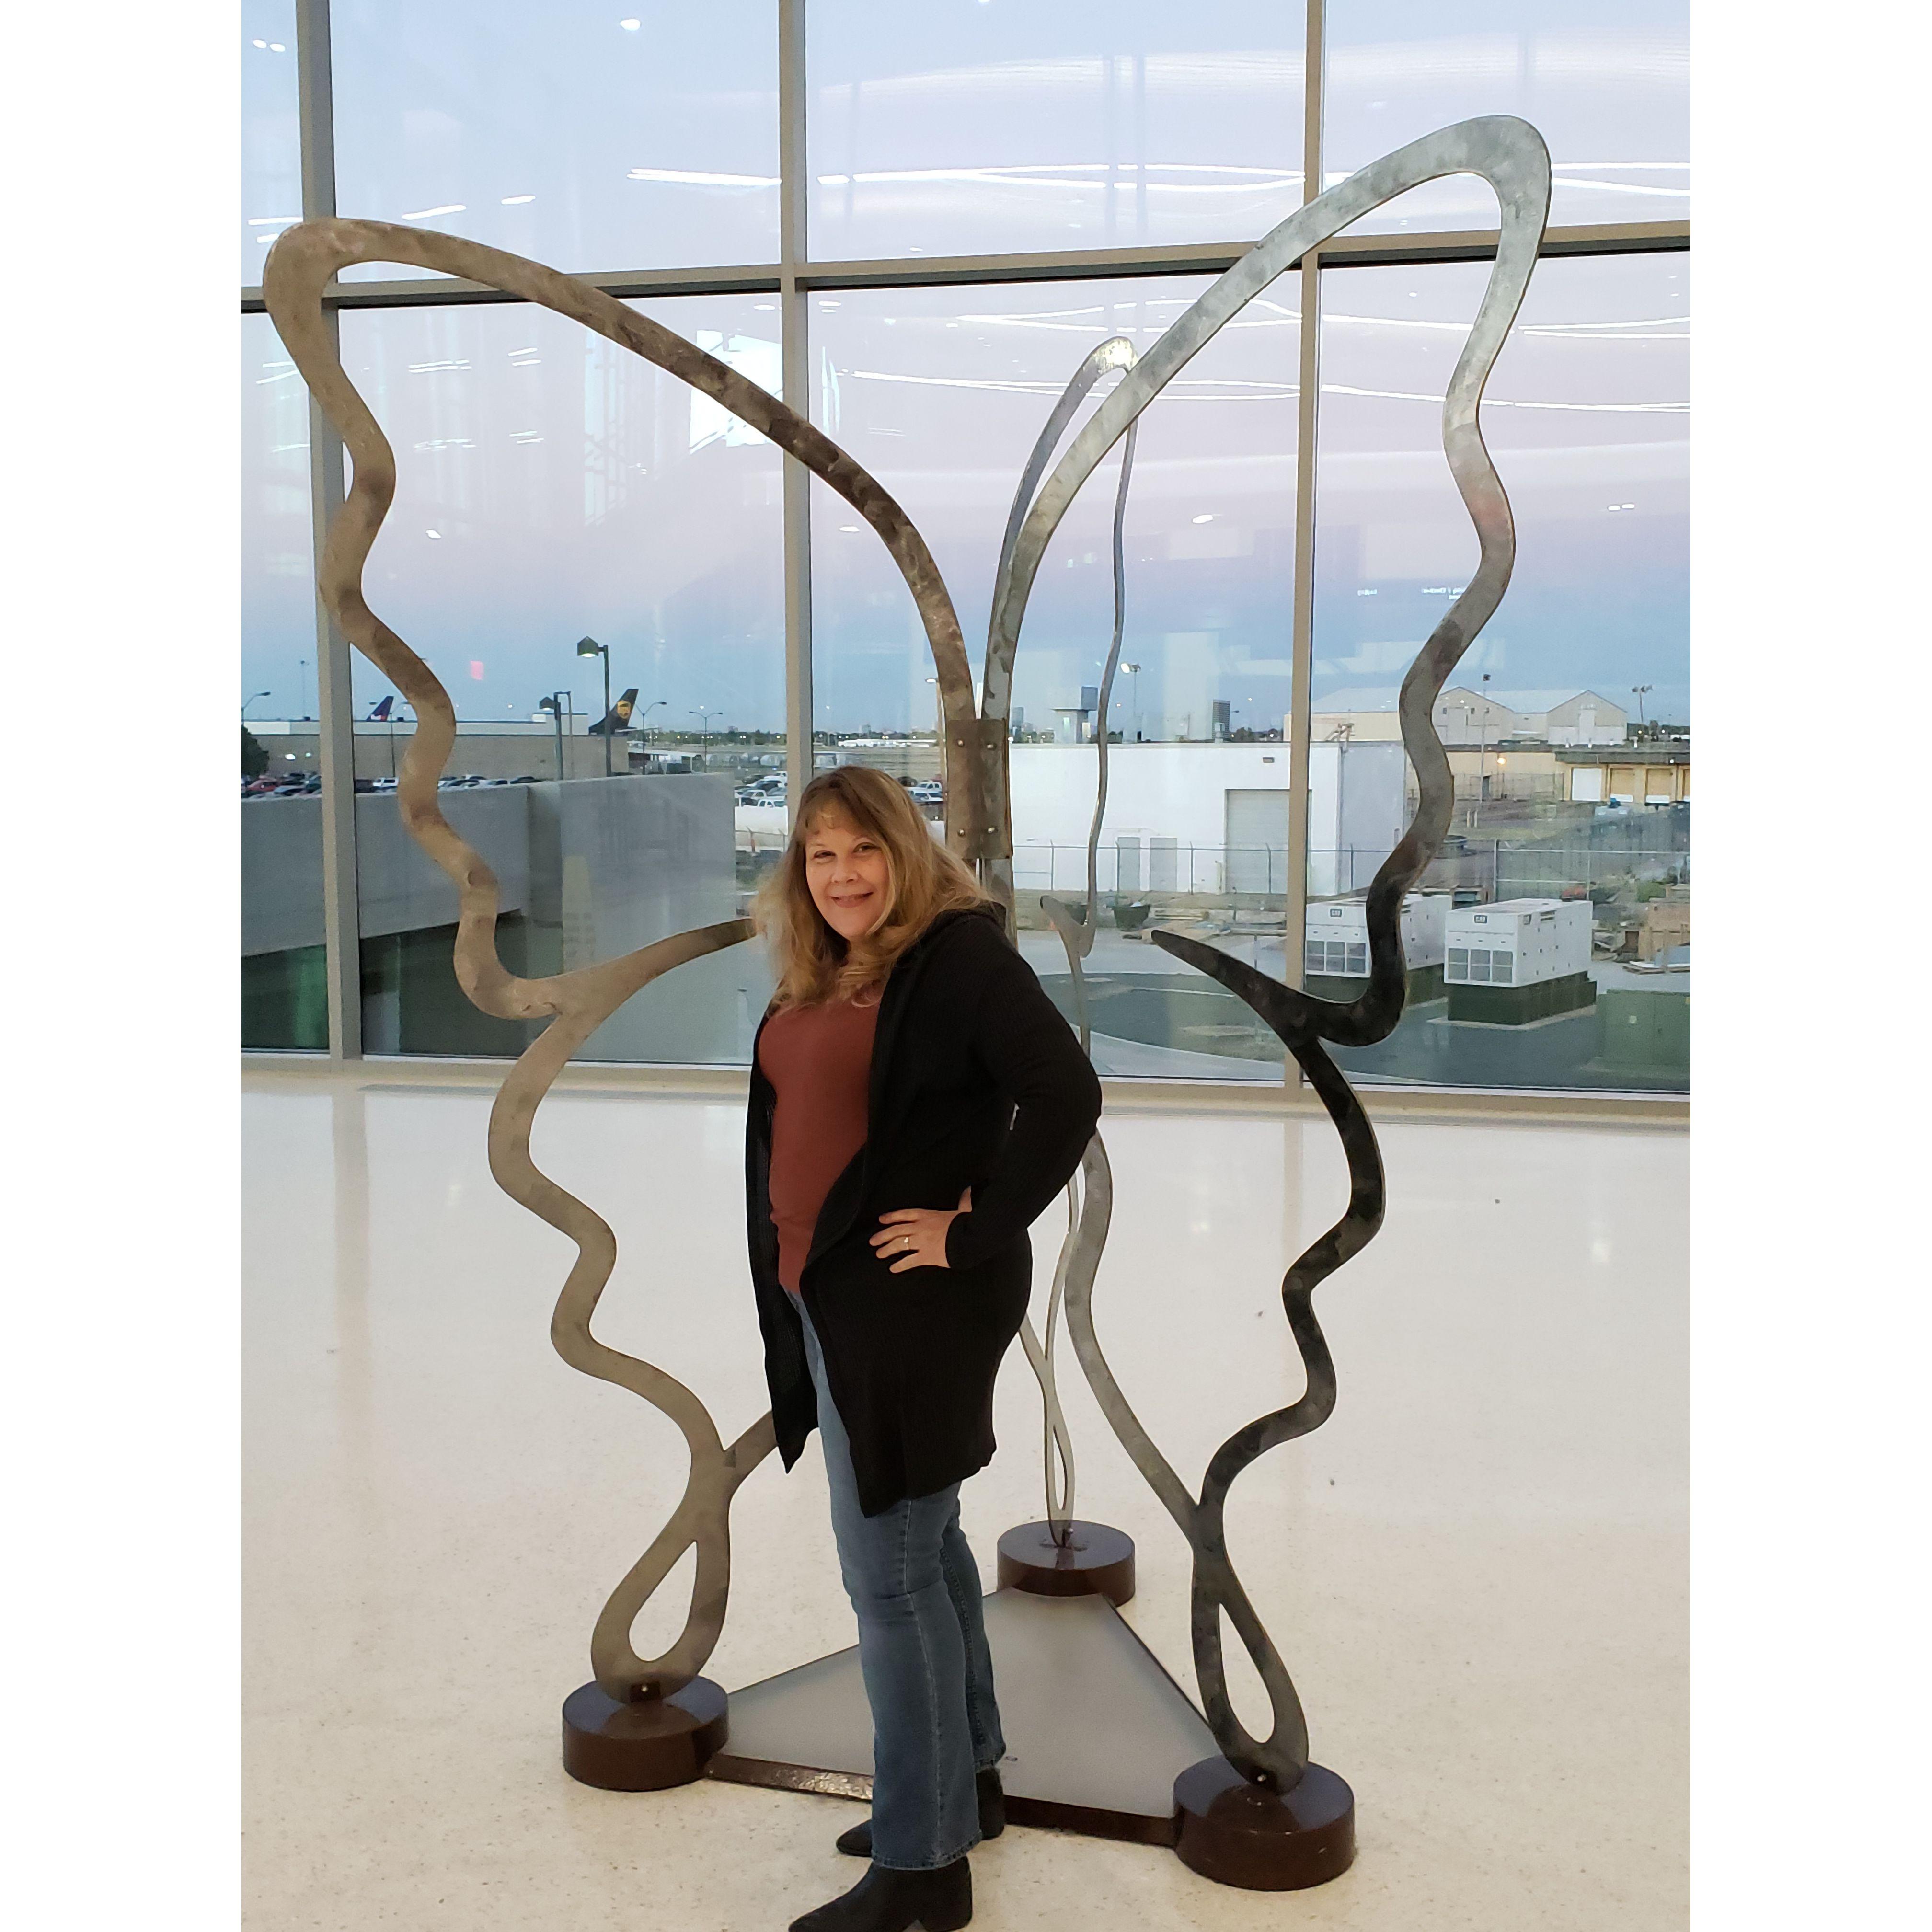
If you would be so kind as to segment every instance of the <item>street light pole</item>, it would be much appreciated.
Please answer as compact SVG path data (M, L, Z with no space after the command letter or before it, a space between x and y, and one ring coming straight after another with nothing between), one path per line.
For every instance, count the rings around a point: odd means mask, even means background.
M1489 710L1489 701L1486 688L1491 674L1483 674L1482 708L1479 723L1479 777L1478 793L1472 819L1472 829L1480 826L1480 806L1486 784L1486 731Z
M1643 700L1644 696L1654 688L1652 684L1634 685L1631 688L1633 694L1637 697L1640 712L1640 736L1643 736L1646 724Z
M578 640L576 654L580 658L602 657L604 710L601 730L604 740L605 776L612 775L610 697L610 669L609 648L586 634Z
M647 771L649 753L647 720L650 712L662 706L668 708L668 700L660 699L646 706L639 717L637 729L643 741Z
M247 710L250 704L273 694L269 691L263 691L252 694L244 701L242 709L242 718L245 722Z
M568 692L554 692L540 701L539 708L552 711L556 733L557 774L560 782L566 777L565 736L565 718L566 713L574 710L574 698Z
M708 720L710 712L708 708L692 708L689 714L700 716L700 765L708 771Z

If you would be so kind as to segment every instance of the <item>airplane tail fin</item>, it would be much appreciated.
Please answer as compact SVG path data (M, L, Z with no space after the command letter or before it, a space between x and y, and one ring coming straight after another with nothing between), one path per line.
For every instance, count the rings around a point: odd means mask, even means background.
M604 718L590 728L587 735L614 735L627 729L638 694L638 687L628 688L613 706Z
M394 695L385 695L374 707L365 722L388 722L394 701Z

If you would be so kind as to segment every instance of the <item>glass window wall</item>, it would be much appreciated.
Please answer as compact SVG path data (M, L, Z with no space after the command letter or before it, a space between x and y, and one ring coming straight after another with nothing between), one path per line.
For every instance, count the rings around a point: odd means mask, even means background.
M326 1051L328 1046L322 879L322 831L308 392L266 316L244 316L242 329L242 785L243 1044L253 1048Z
M488 858L504 890L498 947L510 970L539 976L588 964L738 911L752 883L753 854L736 851L735 792L784 762L780 459L774 447L704 395L572 322L525 304L351 312L343 318L344 362L397 452L398 488L364 574L372 606L430 665L454 699L460 726L441 800L450 822ZM401 695L358 656L356 668L358 855L365 1052L488 1054L520 1052L534 1030L480 1014L460 992L451 963L456 894L404 832L392 793L415 724ZM747 946L686 965L646 988L591 1039L585 1057L640 1061L742 1061L770 992L761 954ZM772 299L720 296L635 305L775 391L781 382Z
M575 271L688 277L646 310L776 392L786 314L806 326L813 416L900 499L928 542L956 598L976 673L1011 494L1050 407L1088 350L1116 333L1146 350L1209 278L1132 275L1134 249L1250 241L1300 205L1304 119L1320 115L1329 182L1436 126L1478 113L1520 113L1544 130L1556 167L1553 223L1624 224L1626 253L1545 260L1490 387L1485 430L1516 508L1520 550L1510 592L1438 707L1456 782L1456 820L1419 893L1412 1010L1394 1040L1343 1058L1366 1080L1668 1092L1687 1079L1690 784L1685 541L1687 254L1640 253L1688 208L1683 0L1578 8L1546 0L1327 0L1321 86L1303 85L1309 10L1220 0L1180 12L1134 0L1097 15L950 0L911 10L809 0L800 59L784 63L772 0L733 0L703 14L334 0L331 70L298 89L292 0L245 5L244 286L299 207L298 104L332 98L338 208L450 230ZM1094 956L1096 1060L1109 1074L1277 1079L1281 1054L1246 1008L1145 943L1159 922L1346 998L1366 964L1359 898L1415 802L1392 710L1394 683L1465 578L1474 545L1440 450L1439 400L1489 272L1482 262L1412 268L1358 257L1325 268L1320 394L1299 393L1300 278L1286 275L1194 359L1142 418L1126 523L1121 666L1102 716L1118 448L1071 506L1036 583L1011 698L1016 890L1027 953L1063 1000L1070 988L1042 898L1081 900L1099 736L1112 746ZM400 487L367 573L370 602L437 669L460 714L444 806L504 879L506 963L535 975L586 963L740 908L786 834L784 500L777 453L710 401L546 310L417 290L340 311L345 363L392 439ZM248 519L243 694L264 778L245 805L250 1044L324 1046L319 800L303 787L319 758L306 399L265 317L244 330ZM530 1036L470 1008L451 970L454 893L403 836L389 794L414 728L406 704L359 656L353 659L359 935L367 1052L507 1054ZM941 815L935 678L912 601L880 545L838 497L814 484L810 513L812 742L801 759L862 759L898 772ZM598 1034L592 1058L742 1062L766 995L763 962L749 946L678 969ZM1318 442L1308 847L1288 842L1298 437ZM804 123L807 226L795 291L714 294L719 268L778 261L779 97L790 92ZM1093 274L1041 282L970 260L906 289L836 288L828 263L1048 252L1084 255ZM1487 188L1453 180L1421 189L1365 221L1355 241L1494 224ZM1538 907L1527 940L1470 937L1518 900ZM1546 900L1575 970L1534 962ZM1288 932L1291 868L1304 866L1310 922Z
M864 0L814 0L808 8L812 255L822 260L1134 247L1255 238L1292 212L1302 200L1304 21L1299 10L1249 0L1200 0L1186 7L1130 0L1103 8L990 7L980 0L929 0L922 6L884 8Z
M1550 259L1540 263L1484 404L1484 433L1515 512L1517 561L1504 603L1448 680L1435 717L1455 776L1454 820L1410 910L1411 1004L1396 1034L1378 1047L1336 1052L1349 1070L1381 1080L1517 1088L1681 1089L1688 1085L1690 873L1688 595L1689 288L1685 256ZM1324 272L1312 752L1340 774L1333 810L1312 785L1306 964L1312 989L1345 998L1360 988L1363 961L1350 962L1345 937L1359 936L1360 896L1390 845L1366 830L1405 822L1416 800L1394 712L1399 679L1474 566L1478 546L1441 451L1440 400L1490 271L1478 263Z
M1622 0L1613 6L1558 0L1327 0L1323 121L1324 188L1433 129L1479 115L1508 113L1531 121L1547 141L1554 168L1552 225L1678 221L1689 218L1690 192L1688 0ZM1465 176L1435 182L1395 200L1355 226L1354 233L1494 228L1498 218L1494 194L1481 179Z
M1145 940L1150 922L1196 929L1279 973L1286 865L1298 318L1290 278L1224 328L1141 417L1124 525L1122 657L1103 722L1097 704L1114 617L1112 537L1122 453L1118 446L1075 500L1048 548L1029 602L1014 669L1010 758L1016 893L1023 950L1072 1010L1064 953L1040 904L1042 893L1083 902L1100 730L1112 743L1097 879L1102 918L1088 970L1096 1004L1095 1060L1103 1072L1280 1078L1279 1046L1248 1012ZM1001 539L1019 474L1055 401L1089 352L1114 336L1146 350L1207 286L1205 278L1159 278L888 291L814 298L821 424L891 490L925 536L956 602L976 674L982 662ZM814 752L820 762L866 761L937 789L936 682L912 601L883 545L846 504L821 488L814 500ZM1119 378L1104 376L1068 430L1063 449Z
M332 13L338 209L346 216L406 223L472 238L575 273L698 264L772 262L778 256L776 10L770 0L710 0L702 8L634 0L623 6L552 0L538 8L502 0L334 0ZM350 268L344 280L400 279L424 272L388 263Z
M267 248L282 230L300 219L302 208L296 41L293 0L244 0L242 10L242 280L244 286L260 284Z

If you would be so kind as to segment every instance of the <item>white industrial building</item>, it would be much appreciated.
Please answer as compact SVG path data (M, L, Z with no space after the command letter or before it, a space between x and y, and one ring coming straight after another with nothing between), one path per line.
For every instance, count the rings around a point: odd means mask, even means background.
M1203 892L1280 896L1286 891L1290 751L1280 742L1112 745L1108 750L1108 801L1098 856L1098 888L1102 892ZM1310 747L1308 894L1318 898L1364 890L1407 824L1405 756L1400 744L1326 742ZM1009 748L1016 888L1022 892L1084 892L1086 855L1098 779L1098 748L1093 745L1015 744ZM734 814L742 847L770 850L782 845L790 827L784 804L739 804Z
M1279 895L1286 890L1290 748L1280 742L1111 746L1098 884L1102 892L1191 891ZM1310 894L1320 897L1364 888L1404 830L1404 759L1400 745L1348 746L1325 742L1310 750ZM1097 750L1091 746L1014 745L1010 750L1016 888L1025 892L1084 890L1085 856L1097 779Z

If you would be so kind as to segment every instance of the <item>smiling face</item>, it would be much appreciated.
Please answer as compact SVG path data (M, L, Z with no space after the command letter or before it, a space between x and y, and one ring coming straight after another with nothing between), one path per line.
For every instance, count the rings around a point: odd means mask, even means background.
M880 842L836 806L819 813L803 839L806 879L814 904L829 927L848 942L864 937L884 921L892 904L892 884L887 856Z

